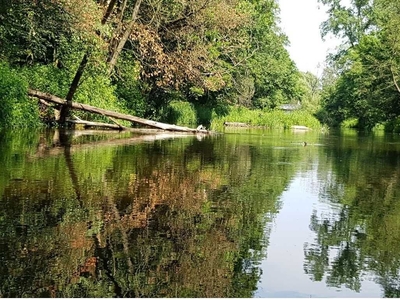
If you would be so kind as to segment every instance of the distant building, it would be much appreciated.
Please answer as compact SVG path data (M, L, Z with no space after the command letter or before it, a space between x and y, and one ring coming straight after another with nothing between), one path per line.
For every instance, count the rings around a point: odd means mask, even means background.
M301 104L299 100L296 104L283 104L277 107L280 109L286 111L293 111L301 109Z

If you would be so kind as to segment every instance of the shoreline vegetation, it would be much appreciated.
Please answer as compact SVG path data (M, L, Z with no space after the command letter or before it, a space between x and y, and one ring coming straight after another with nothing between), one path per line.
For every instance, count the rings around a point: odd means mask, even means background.
M285 47L290 43L279 24L279 4L274 0L233 0L171 1L166 2L149 0L45 0L41 1L3 1L0 5L0 128L49 126L68 127L68 121L86 126L97 124L111 129L136 128L134 117L155 123L175 124L170 130L177 126L193 126L188 130L221 129L225 122L235 122L275 129L287 129L293 126L305 126L311 128L355 128L359 130L383 129L388 132L400 132L400 107L397 102L400 91L400 61L397 54L400 45L398 41L400 2L384 0L352 2L350 11L338 1L319 0L331 13L321 28L322 37L330 33L345 37L340 52L330 55L320 76L298 70ZM74 111L73 102L133 117L118 122L103 114L92 115L88 110ZM44 102L31 99L27 90L34 90L66 100L51 107ZM283 106L291 111L282 111Z
M287 129L293 126L300 125L315 129L321 128L319 121L310 113L304 110L288 112L277 109L253 109L237 105L220 105L216 107L205 105L194 104L181 99L171 101L161 110L158 118L159 122L151 121L152 123L166 125L157 128L167 130L170 126L161 122L167 122L175 125L171 127L183 128L183 126L196 126L203 123L202 129L196 129L196 132L204 133L210 130L221 130L226 122L246 123L250 127L262 127L272 129ZM11 68L6 64L0 64L1 78L0 84L3 88L3 110L9 114L4 114L0 127L36 127L47 126L54 127L58 126L56 118L59 106L64 100L55 96L30 89L23 71ZM132 119L128 118L121 122L117 122L111 118L113 124L101 123L100 121L110 121L104 114L105 110L99 109L98 117L88 117L94 121L84 121L79 116L88 118L87 112L73 114L73 120L69 118L69 123L86 127L97 127L117 130L130 129ZM130 111L115 105L111 107L116 111ZM91 106L83 104L70 104L76 108ZM52 107L47 101L53 98L57 100ZM139 118L145 126L145 120L139 117L132 117L134 121ZM142 131L138 127L136 132L146 134L146 130ZM189 127L182 131L194 131ZM122 113L116 113L117 117Z
M318 120L308 112L300 110L291 112L285 112L277 109L273 110L254 110L243 107L229 107L227 116L216 116L212 121L211 128L222 128L226 122L231 122L244 123L251 127L262 127L270 129L289 129L295 126L305 126L314 129L321 129L322 126Z
M323 124L309 111L302 109L288 112L278 109L262 109L248 108L243 106L226 104L213 107L209 105L194 104L180 99L171 101L160 111L160 115L156 117L160 124L167 125L161 122L170 123L172 127L196 126L202 124L202 128L195 132L202 133L209 131L222 131L226 123L239 123L230 126L273 129L289 129L295 126L304 126L311 129L325 130L327 126ZM42 99L31 98L40 92L33 93L28 87L28 83L25 79L24 73L17 69L13 69L4 63L0 64L2 93L3 100L1 109L9 114L3 114L0 124L1 128L30 127L58 127L55 117L55 109L43 104ZM76 128L108 127L115 130L124 130L128 129L139 134L152 134L156 131L138 128L127 121L117 122L115 121L111 124L96 122L107 119L101 112L99 117L91 117L94 121L82 121L79 116L87 117L87 114L78 114L68 122ZM357 128L358 120L354 118L342 121L340 128ZM114 105L112 108L123 113L130 110ZM380 124L372 129L386 130L388 125ZM397 123L392 121L389 125L394 129L399 129ZM186 127L184 131L195 131ZM159 127L160 132L167 129Z
M103 114L92 115L92 111L85 109L77 111L76 103L130 116L150 122L172 124L176 126L192 126L189 131L219 128L225 121L238 120L251 121L251 126L266 126L272 128L286 128L292 124L289 117L282 117L280 112L270 113L283 104L300 102L313 115L317 99L312 97L311 75L300 72L286 50L289 41L279 26L279 4L273 0L258 0L254 1L234 0L169 1L135 0L110 1L96 0L44 0L39 2L33 1L6 1L0 5L0 41L0 128L45 126L66 127L71 123L79 123L84 126L97 125L118 130L138 126L132 117L118 122ZM65 101L49 105L44 99L32 100L29 90L33 90L56 97Z

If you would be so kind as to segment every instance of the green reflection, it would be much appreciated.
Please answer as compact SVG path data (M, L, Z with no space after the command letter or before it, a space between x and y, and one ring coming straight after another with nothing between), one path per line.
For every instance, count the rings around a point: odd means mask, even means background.
M280 207L279 197L299 168L303 168L310 157L319 153L316 147L302 147L292 134L266 135L255 132L250 134L209 137L199 140L193 137L144 142L141 137L122 134L117 138L107 133L96 136L77 136L77 132L48 131L39 133L2 133L0 162L5 168L0 177L0 295L6 297L251 297L256 289L261 270L259 264L266 253L270 223ZM317 143L318 135L310 135L309 144Z
M400 297L400 197L400 159L399 155L400 145L398 138L394 136L356 134L343 133L332 142L332 147L324 148L323 162L320 163L319 175L323 185L320 195L321 200L331 205L330 213L325 212L318 214L316 210L311 217L310 228L317 234L314 242L305 244L305 272L310 274L311 278L318 281L325 280L328 286L339 287L343 285L355 291L360 291L362 279L368 274L373 277L376 282L382 285L385 297Z

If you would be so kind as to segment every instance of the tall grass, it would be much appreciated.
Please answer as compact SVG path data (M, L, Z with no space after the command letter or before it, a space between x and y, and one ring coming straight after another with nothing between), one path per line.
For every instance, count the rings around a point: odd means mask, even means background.
M227 115L219 116L213 113L211 124L211 129L218 130L223 127L224 122L237 122L246 123L251 126L261 126L273 129L286 129L296 125L306 126L310 128L321 128L321 124L314 116L307 112L301 111L286 112L279 110L253 110L242 107L229 107Z
M296 125L306 126L310 128L322 128L320 123L311 113L304 111L285 112L278 110L253 110L243 107L226 107L223 114L217 108L212 109L207 106L194 105L188 102L179 100L172 100L164 110L162 120L166 122L178 125L193 126L200 124L206 125L210 124L210 128L214 130L222 130L224 122L237 122L246 123L251 126L260 126L273 129L286 129Z

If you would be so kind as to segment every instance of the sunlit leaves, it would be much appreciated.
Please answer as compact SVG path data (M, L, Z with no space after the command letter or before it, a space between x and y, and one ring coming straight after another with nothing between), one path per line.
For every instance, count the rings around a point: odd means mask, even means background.
M4 30L4 40L3 51L9 51L4 53L13 62L17 61L21 64L28 62L38 62L51 63L60 58L59 52L61 47L60 41L65 38L71 42L74 34L81 38L84 42L91 42L94 38L94 30L98 24L99 9L93 1L73 1L61 0L57 1L49 0L44 1L13 1L5 5L3 19L3 23L0 27Z
M356 45L360 40L362 36L373 29L375 24L374 12L372 8L373 4L372 0L352 0L349 7L341 3L344 1L334 0L318 0L328 7L328 11L329 18L322 23L321 30L323 38L330 33L342 38L352 46Z
M335 56L331 57L340 77L336 83L334 89L325 94L326 98L324 111L332 117L329 125L337 125L347 118L358 118L358 128L371 128L377 124L394 120L400 113L398 102L399 89L397 84L400 64L399 55L398 31L400 27L398 13L398 1L391 2L379 1L352 1L349 7L341 6L340 1L321 1L329 6L330 18L324 23L323 34L330 32L344 37L349 43Z

